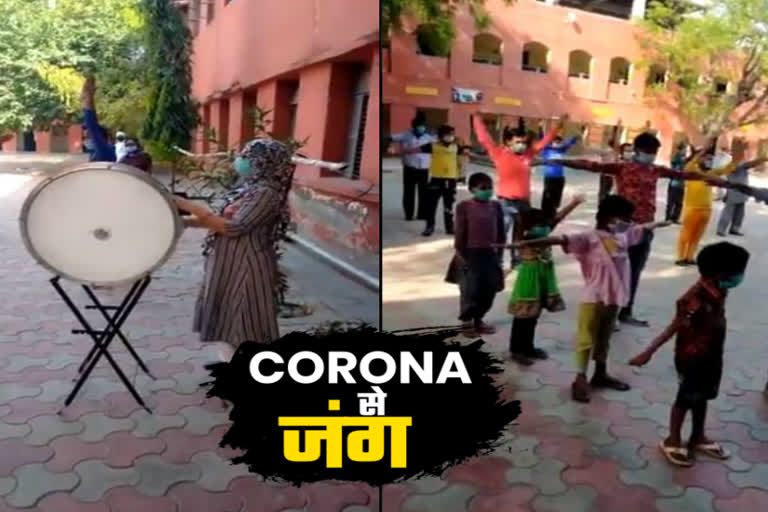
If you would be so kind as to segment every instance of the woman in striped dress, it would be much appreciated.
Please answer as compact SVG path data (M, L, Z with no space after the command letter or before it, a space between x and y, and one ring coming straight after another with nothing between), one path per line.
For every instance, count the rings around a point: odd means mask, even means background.
M235 162L235 169L244 179L244 184L228 196L227 204L220 213L214 213L206 207L184 199L175 199L179 208L193 214L186 222L187 226L207 228L210 232L205 245L205 275L195 310L194 328L203 342L219 342L221 360L229 361L239 345L245 341L270 342L279 337L275 288L277 276L275 244L281 217L287 207L287 199L293 177L292 153L286 145L273 139L259 138L248 143Z

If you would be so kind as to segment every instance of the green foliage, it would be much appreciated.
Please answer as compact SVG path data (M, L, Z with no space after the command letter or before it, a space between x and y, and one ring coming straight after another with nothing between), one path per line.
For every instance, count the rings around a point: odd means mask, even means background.
M653 2L648 11L641 43L646 51L645 64L652 62L664 66L668 74L667 86L657 94L669 96L678 104L680 112L704 132L716 132L764 122L768 97L768 33L765 29L768 24L768 11L763 0L711 0L696 8L684 6L685 2ZM729 82L727 91L717 91L717 82Z
M419 35L420 43L434 55L447 56L450 52L451 47L456 36L454 25L454 17L457 9L465 7L469 9L475 21L476 29L485 30L491 24L491 18L485 6L486 0L381 0L382 26L382 32L385 38L389 37L390 31L400 31L403 27L402 21L407 17L412 17L417 20L423 25ZM502 0L507 5L512 5L517 0Z
M73 120L79 116L79 96L84 74L95 74L100 77L102 72L124 70L127 64L133 61L143 20L136 6L137 0L58 0L54 8L49 8L44 0L1 0L0 5L0 80L0 133L48 126L54 119ZM101 112L109 112L108 106Z
M147 78L150 90L148 109L142 132L143 138L168 146L190 147L191 135L199 121L196 106L191 97L192 74L190 61L192 50L192 37L179 11L170 0L142 0L141 5L146 21L146 46L148 69Z

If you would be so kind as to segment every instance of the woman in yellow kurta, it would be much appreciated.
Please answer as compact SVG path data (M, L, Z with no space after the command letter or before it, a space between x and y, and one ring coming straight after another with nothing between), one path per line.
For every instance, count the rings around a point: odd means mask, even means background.
M678 260L676 264L682 266L695 265L695 253L708 225L712 212L713 199L711 186L704 181L691 180L686 182L686 186L683 204L683 219L678 242ZM747 169L760 165L763 160L755 160L743 163L741 158L737 158L727 165L716 169L711 169L713 157L711 153L695 155L684 168L686 172L706 175L710 177L721 177L730 175L740 168Z

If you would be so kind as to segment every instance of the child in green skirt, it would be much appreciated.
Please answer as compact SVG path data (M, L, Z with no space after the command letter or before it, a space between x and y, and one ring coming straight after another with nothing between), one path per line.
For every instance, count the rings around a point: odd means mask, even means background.
M522 261L517 270L517 278L508 303L508 311L514 318L510 335L509 347L511 358L521 364L529 366L537 359L547 359L548 355L545 351L534 347L535 330L542 311L546 309L551 312L564 310L565 306L558 287L551 247L521 247L518 252ZM584 195L578 195L571 202L558 212L547 212L537 209L531 209L522 213L521 224L524 241L548 237L552 230L585 200Z

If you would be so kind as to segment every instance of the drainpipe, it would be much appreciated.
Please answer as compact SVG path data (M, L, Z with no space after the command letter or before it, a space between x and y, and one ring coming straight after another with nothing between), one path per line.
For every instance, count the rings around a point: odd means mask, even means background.
M303 250L319 258L325 263L341 274L375 292L380 292L380 280L329 253L308 240L294 233L287 233L288 238Z

